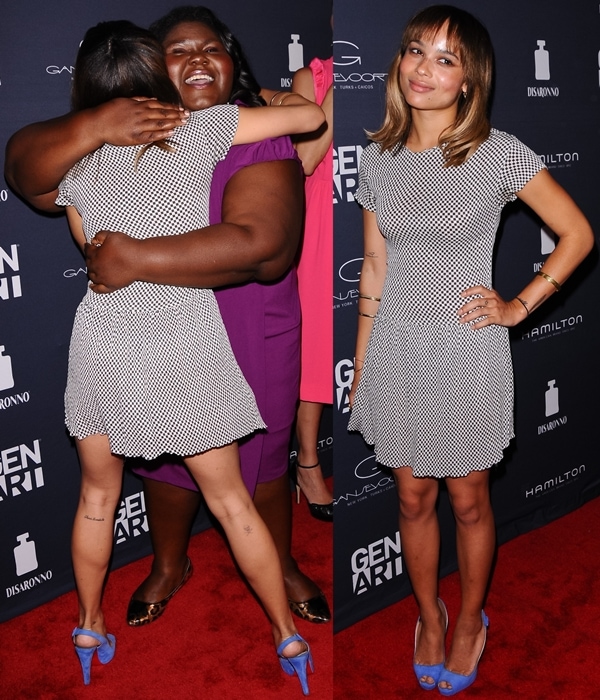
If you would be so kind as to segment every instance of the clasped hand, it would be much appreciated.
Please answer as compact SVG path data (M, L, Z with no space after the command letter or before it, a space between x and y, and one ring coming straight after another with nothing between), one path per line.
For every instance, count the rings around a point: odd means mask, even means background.
M474 296L477 297L461 306L457 313L460 324L470 324L470 328L477 329L492 325L511 327L517 325L527 314L522 304L518 300L506 301L493 289L487 288L481 285L477 285L463 291L461 295L463 298Z
M94 292L103 294L113 292L134 282L136 278L129 262L136 259L136 251L140 241L120 232L110 231L98 231L91 242L85 244L84 250L90 287Z

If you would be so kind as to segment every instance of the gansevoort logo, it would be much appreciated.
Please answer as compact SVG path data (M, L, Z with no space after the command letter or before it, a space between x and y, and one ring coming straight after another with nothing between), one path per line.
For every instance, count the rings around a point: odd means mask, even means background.
M348 506L352 506L371 497L377 496L382 493L396 487L392 476L382 471L375 461L375 455L371 455L360 461L355 468L354 472L355 478L361 480L359 484L353 492L347 492L335 500L336 504L343 502Z
M575 327L583 322L583 317L581 313L577 315L549 322L536 327L531 328L521 336L521 340L529 340L533 341L542 340L568 332L572 331Z
M537 498L564 486L570 485L580 477L586 470L585 464L554 476L541 483L531 486L525 487L525 498L535 497Z
M339 278L345 282L354 283L358 283L360 280L360 276L363 260L364 259L361 257L348 260L341 265L338 271Z
M76 277L77 276L81 274L87 276L87 269L86 267L82 268L81 267L77 269L68 269L63 272L63 277L68 278Z
M121 502L114 527L115 544L118 545L124 542L128 539L142 535L149 530L146 513L144 492L140 491L124 498Z
M339 66L349 66L355 64L361 64L361 58L359 54L359 47L355 44L351 42L342 40L337 40L333 42L334 50L334 59L333 64ZM346 52L349 52L349 56Z
M61 74L66 71L71 76L74 70L74 66L64 66L60 67L55 65L51 65L46 67L46 71L48 74L55 75Z
M24 444L17 445L0 451L0 503L6 498L16 497L32 491L35 488L41 488L45 485L40 445L40 439L35 439L31 448Z
M398 530L393 539L387 536L354 551L351 557L352 581L352 587L354 595L359 595L373 588L389 581L403 574L400 537Z

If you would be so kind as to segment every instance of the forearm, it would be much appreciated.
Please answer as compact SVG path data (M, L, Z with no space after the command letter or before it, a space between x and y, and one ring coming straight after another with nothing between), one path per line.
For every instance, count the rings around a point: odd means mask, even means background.
M140 255L136 258L136 278L140 281L172 285L211 288L239 284L251 281L269 282L275 280L286 272L293 259L295 247L282 246L273 241L266 240L251 229L233 224L223 223L176 236L150 238L138 242Z
M97 129L89 128L89 109L83 112L73 113L50 120L29 125L15 133L7 143L5 165L5 176L8 183L22 196L32 204L36 205L36 198L56 190L66 172L80 159L101 145L100 137Z
M559 241L555 249L547 259L542 268L515 298L527 311L527 315L539 307L551 296L560 290L563 285L591 250L593 240L590 230L589 235L571 237L563 236Z

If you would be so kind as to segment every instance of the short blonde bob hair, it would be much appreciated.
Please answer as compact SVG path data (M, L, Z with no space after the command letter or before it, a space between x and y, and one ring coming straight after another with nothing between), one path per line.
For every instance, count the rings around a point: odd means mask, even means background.
M460 96L456 121L440 135L439 144L442 150L446 167L461 165L489 135L490 127L488 112L493 76L493 50L489 34L483 25L468 12L449 5L439 5L427 8L419 12L410 20L403 33L400 48L391 65L386 83L386 110L383 124L379 130L367 133L372 140L380 143L383 150L391 150L406 143L412 126L411 110L400 89L399 65L410 42L414 40L431 39L442 29L446 28L448 48L459 56L463 68L467 93Z

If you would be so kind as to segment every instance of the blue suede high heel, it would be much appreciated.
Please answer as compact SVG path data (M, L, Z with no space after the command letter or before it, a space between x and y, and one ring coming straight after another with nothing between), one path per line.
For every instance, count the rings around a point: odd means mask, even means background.
M314 672L314 668L312 656L309 646L299 634L295 634L290 637L284 639L278 647L277 652L282 670L287 674L291 676L295 674L297 675L301 684L304 696L309 695L307 675L307 663L310 668L311 672ZM285 657L282 653L287 646L294 641L298 641L306 645L306 650L295 656L291 657Z
M487 628L489 624L489 620L484 611L482 609L481 614L484 631L484 639L482 647L476 662L475 667L471 674L465 675L452 672L444 667L441 673L438 683L438 689L441 694L445 696L452 696L472 685L477 676L478 664L485 648L487 637ZM448 688L440 687L439 683L443 681L447 683L452 687Z
M420 686L425 690L432 690L437 686L440 675L444 667L444 662L433 665L418 664L414 662L414 655L413 658L413 668ZM448 625L448 616L446 606L442 600L438 597L438 603L443 613L445 620L445 631L447 631ZM417 644L421 627L421 620L419 616L416 624L415 631L414 650L416 655ZM433 683L427 683L422 677L432 677Z
M84 683L87 686L90 682L91 665L94 652L97 652L99 661L103 664L109 663L114 656L116 640L114 635L108 633L105 637L92 630L76 627L73 631L72 635L73 643L82 668ZM75 636L82 635L89 636L97 640L99 644L93 647L80 647L75 644Z

